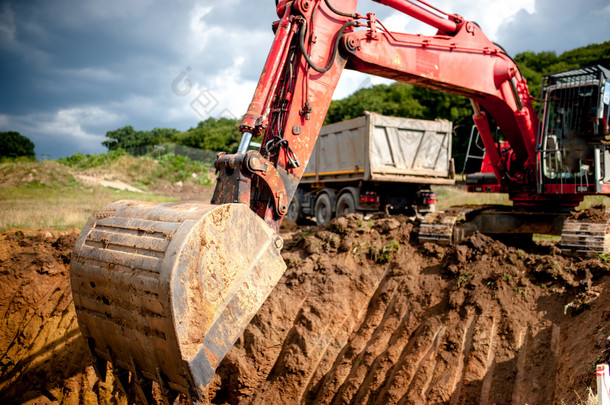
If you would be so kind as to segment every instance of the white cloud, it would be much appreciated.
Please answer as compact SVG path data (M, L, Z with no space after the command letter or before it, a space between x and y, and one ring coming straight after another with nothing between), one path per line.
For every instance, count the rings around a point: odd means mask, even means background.
M345 69L333 94L333 99L341 99L347 97L356 91L360 89L369 87L373 85L382 84L389 84L393 82L393 80L383 78L369 75L359 72Z
M515 0L511 1L501 0L487 0L484 5L470 0L437 0L432 3L436 8L448 14L457 14L468 20L473 21L480 25L487 36L492 40L496 40L498 28L504 23L513 19L520 10L525 10L529 12L533 12L535 8L535 0ZM415 34L432 35L436 34L436 29L419 21L414 18L402 13L388 7L375 7L375 11L381 16L380 19L386 27L392 31L402 32ZM364 8L358 12L367 12ZM369 8L369 3L366 3L366 7ZM434 11L436 14L441 15L439 12Z
M88 81L105 82L113 82L123 78L123 74L111 71L105 68L91 67L85 67L87 68L74 69L70 68L66 69L57 69L56 72L61 75L69 79L75 79Z
M462 0L458 2L453 2L445 0L442 3L447 3L447 7L453 8L452 12L462 15L466 19L477 22L481 27L486 36L493 41L498 41L498 29L504 23L512 21L519 12L523 10L529 13L535 12L535 0L514 0L510 1L502 0L496 0L486 1L484 5L480 3L474 3L470 1Z
M196 4L190 13L190 21L189 26L191 35L188 41L199 51L203 50L206 46L211 36L220 33L219 28L206 23L204 17L210 13L214 8L211 6L203 6L199 4Z
M141 130L162 126L184 130L209 116L232 115L238 118L245 112L252 97L273 39L270 25L277 18L273 1L257 2L250 0L177 0L169 3L158 0L111 0L104 2L93 0L60 0L30 4L19 0L0 1L0 64L17 77L6 75L0 85L5 93L0 125L36 137L37 152L46 153L57 145L58 153L91 152L102 148L100 143L106 131L129 125ZM478 23L489 38L500 43L513 53L544 45L544 50L557 50L595 38L600 42L608 39L607 31L610 6L607 0L590 0L589 14L582 13L583 7L576 2L565 0L490 0L483 3L469 0L433 0L434 5L449 13L456 13ZM359 1L358 13L374 12L389 29L400 32L434 34L436 30L391 8L372 2ZM359 88L390 81L346 70L340 80L333 98L344 98ZM172 83L183 71L190 82L187 92L172 91ZM181 80L179 89L186 90L186 81Z
M72 154L77 151L87 153L101 153L105 149L101 146L106 130L96 130L92 128L112 128L119 118L115 113L96 106L82 107L61 109L52 113L36 113L18 116L1 116L0 123L4 121L10 126L10 130L14 130L31 139L36 144L36 151L38 155L45 154L55 158Z
M77 108L62 109L51 115L46 117L39 117L32 121L35 123L30 129L34 142L38 140L48 141L52 139L58 142L69 140L77 145L80 150L85 150L98 149L104 134L103 132L92 132L85 127L110 124L116 120L117 116L113 112L106 111L99 107L81 107ZM28 120L32 117L23 117Z
M244 57L237 57L232 65L213 76L207 76L201 81L192 81L190 86L181 85L184 90L181 94L174 94L174 101L170 110L170 118L190 120L193 124L211 117L230 117L239 118L245 113L256 86L256 82L252 80L245 80L240 76L240 71L247 62Z
M535 9L526 12L522 10L514 19L508 20L501 24L498 31L498 35L502 43L510 53L516 53L524 51L554 51L559 54L567 50L588 45L594 43L600 43L609 39L608 30L610 23L609 15L603 12L609 8L607 0L590 0L585 7L581 3L570 0L536 0Z

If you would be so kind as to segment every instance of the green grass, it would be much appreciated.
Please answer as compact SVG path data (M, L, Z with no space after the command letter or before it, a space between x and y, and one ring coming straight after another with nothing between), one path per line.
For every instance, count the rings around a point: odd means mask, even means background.
M156 186L180 181L185 185L210 185L212 177L204 164L181 156L165 155L156 159L149 157L134 157L121 152L112 152L101 155L90 155L78 154L55 161L34 162L30 161L5 162L0 164L0 232L13 228L42 228L62 230L74 228L82 228L95 212L115 200L163 201L177 201L178 198L164 196L148 191ZM86 186L78 182L74 176L82 174L99 178L122 181L145 191L142 193L123 191L101 186Z
M176 201L177 199L158 195L151 193L137 193L101 187L86 187L75 184L68 186L49 186L37 183L31 183L8 188L0 188L0 232L13 228L42 228L62 230L77 228L82 228L90 217L98 210L104 206L116 200L127 199L146 201Z
M437 210L441 211L453 206L468 205L512 205L506 194L488 193L468 193L464 187L448 186L433 186L432 189L436 194L438 202L436 205Z
M187 157L173 154L166 154L157 158L147 156L139 157L134 157L123 151L113 151L99 155L87 155L79 153L66 158L62 158L57 161L67 167L80 172L87 171L94 169L98 173L110 173L119 180L127 182L139 188L147 188L161 181L165 181L173 183L180 181L186 184L193 184L206 186L211 185L213 179L204 163L192 160Z
M436 194L438 201L436 206L439 211L444 210L452 206L469 205L513 205L509 199L507 194L489 193L470 193L466 191L465 187L447 186L433 186L432 189ZM610 199L603 195L586 196L583 202L579 205L578 209L582 210L595 205L601 205L610 206Z
M121 149L113 151L109 151L108 153L95 155L89 154L77 153L71 156L58 159L58 162L62 164L78 170L85 170L102 166L107 166L118 159L123 156L128 156L127 152Z
M586 209L592 206L599 205L610 206L610 199L606 198L608 197L604 195L598 195L594 196L586 196L583 202L580 204L579 209L581 210Z

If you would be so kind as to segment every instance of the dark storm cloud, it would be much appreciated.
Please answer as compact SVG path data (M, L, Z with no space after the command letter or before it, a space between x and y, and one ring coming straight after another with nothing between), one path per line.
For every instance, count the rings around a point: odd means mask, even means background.
M52 1L5 1L0 4L0 84L4 94L0 101L0 130L19 130L35 142L39 154L49 154L55 157L80 151L97 153L103 151L100 143L106 131L126 125L147 129L157 126L166 126L184 129L195 125L200 118L196 113L186 111L190 100L181 100L171 92L172 80L188 67L196 90L211 87L225 71L235 67L238 60L248 60L232 71L238 82L257 79L272 38L270 23L275 17L274 3L265 4L249 1L177 1L169 2L142 0L122 1L97 1L58 0Z
M525 51L555 51L559 54L564 51L588 45L594 43L600 43L610 40L610 2L606 0L591 0L585 1L563 0L535 0L535 12L531 13L521 9L509 22L501 25L498 31L498 41L512 54Z

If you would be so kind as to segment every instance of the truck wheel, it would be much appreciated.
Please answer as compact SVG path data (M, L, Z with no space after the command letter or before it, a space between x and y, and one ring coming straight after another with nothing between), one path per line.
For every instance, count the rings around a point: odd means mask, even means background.
M286 221L297 223L299 222L302 216L301 211L300 196L296 192L290 204L287 212L285 216Z
M332 209L332 205L328 194L324 193L324 194L319 195L316 201L315 206L315 217L318 225L325 225L329 223L333 216Z
M346 192L340 196L337 202L336 209L336 215L338 216L355 213L356 211L355 202L353 197L350 192Z

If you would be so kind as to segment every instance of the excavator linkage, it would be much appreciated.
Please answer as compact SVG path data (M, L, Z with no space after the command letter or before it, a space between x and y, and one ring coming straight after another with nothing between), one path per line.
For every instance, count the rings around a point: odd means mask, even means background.
M103 208L90 220L81 233L75 247L71 267L71 280L75 305L80 328L90 347L98 373L103 380L110 361L116 380L124 386L129 382L134 383L144 403L152 401L151 380L159 383L161 393L170 404L180 392L186 395L193 402L199 402L219 363L253 317L285 270L286 266L280 254L282 239L245 204L212 205L201 203L151 203L131 201L118 201Z

